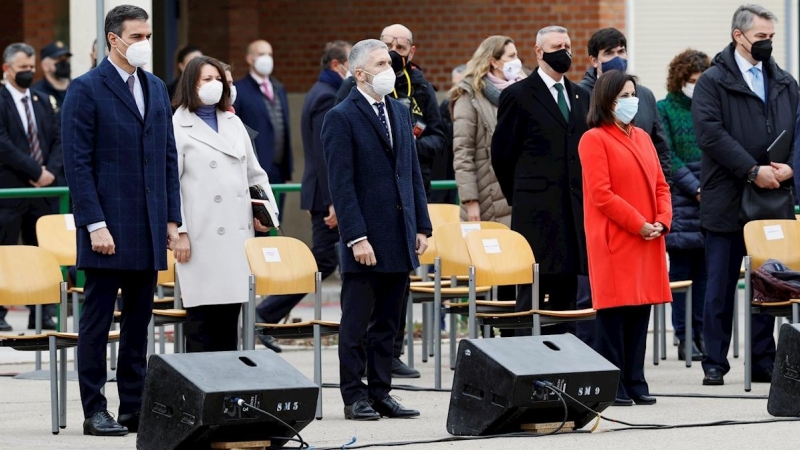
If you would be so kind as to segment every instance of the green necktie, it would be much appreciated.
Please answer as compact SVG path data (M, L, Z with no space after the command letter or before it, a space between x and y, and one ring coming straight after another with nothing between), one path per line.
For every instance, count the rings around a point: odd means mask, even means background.
M569 109L564 93L564 86L558 82L554 86L558 92L557 103L558 103L558 107L564 117L565 121L569 122Z

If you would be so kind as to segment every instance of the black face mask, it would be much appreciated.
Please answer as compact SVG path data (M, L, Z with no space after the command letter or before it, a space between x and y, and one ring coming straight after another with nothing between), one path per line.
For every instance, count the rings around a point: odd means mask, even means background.
M71 73L71 69L70 62L66 60L59 62L55 64L55 70L54 74L56 78L62 79L66 79L70 77Z
M16 73L14 80L17 86L23 89L29 88L33 81L34 76L34 72L30 70L26 71L20 71Z
M555 71L562 74L568 72L571 65L571 56L567 49L563 49L553 52L543 52L543 60Z
M771 54L773 50L772 40L768 39L752 42L745 37L746 40L751 44L751 48L750 52L753 57L756 61L766 62L771 58Z
M389 53L392 63L392 67L395 72L399 78L404 69L406 69L407 65L406 57L399 55L396 51L392 50Z

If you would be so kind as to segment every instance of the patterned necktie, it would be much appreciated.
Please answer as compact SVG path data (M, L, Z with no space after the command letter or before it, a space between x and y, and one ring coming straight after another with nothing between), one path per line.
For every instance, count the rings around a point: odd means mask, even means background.
M131 94L135 99L134 89L135 79L133 75L130 75L127 80L126 83Z
M569 109L564 93L564 86L558 82L554 86L558 92L557 103L558 103L558 107L564 117L565 121L569 122Z
M376 102L372 104L377 107L378 111L378 115L383 127L386 134L387 140L391 141L390 133L386 119L385 112L385 107L384 103L380 102Z
M25 110L27 119L27 138L31 155L39 164L43 164L43 157L41 151L37 130L29 102L30 96L26 96L22 98Z
M752 89L761 100L765 102L765 90L764 81L762 75L761 70L754 66L749 69L749 72L753 75L752 84Z
M262 92L267 98L270 102L274 102L274 94L270 85L270 84L265 81L264 80L261 84Z

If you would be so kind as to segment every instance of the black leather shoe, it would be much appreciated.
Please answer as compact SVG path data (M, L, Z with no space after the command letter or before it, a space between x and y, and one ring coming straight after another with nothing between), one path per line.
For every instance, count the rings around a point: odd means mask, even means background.
M344 408L344 412L346 420L366 421L379 420L380 416L372 407L367 400L359 400L350 405L346 405Z
M264 335L258 335L259 339L264 346L276 353L281 353L282 349L272 336Z
M127 428L119 424L107 410L103 410L96 413L90 418L85 419L84 424L84 435L107 436L126 436L129 432Z
M616 398L612 406L633 406L634 403L632 399L626 398Z
M648 395L644 395L640 396L631 398L633 402L638 405L652 405L656 404L657 401L655 397Z
M9 324L8 324L4 318L0 320L0 332L6 332L13 331L13 327Z
M123 426L127 428L130 433L137 433L139 424L140 416L140 410L130 414L120 414L118 418L118 423Z
M377 401L374 401L373 406L374 410L383 417L394 418L407 418L416 417L420 415L419 411L412 409L406 408L396 401L393 397L389 396Z
M705 372L705 376L703 380L703 385L713 386L717 386L724 385L724 381L723 374L721 370L716 368L710 368Z
M764 372L753 372L751 379L753 383L771 383L772 379L772 371L766 371Z
M696 343L693 341L692 348L692 361L702 361L704 357L703 353L699 349ZM680 360L685 361L685 341L679 341L678 350L678 359Z
M420 372L408 366L402 361L398 358L393 358L392 363L392 378L420 378Z
M42 321L42 330L56 330L57 328L56 323L49 317L45 317ZM29 320L28 329L36 330L35 322Z

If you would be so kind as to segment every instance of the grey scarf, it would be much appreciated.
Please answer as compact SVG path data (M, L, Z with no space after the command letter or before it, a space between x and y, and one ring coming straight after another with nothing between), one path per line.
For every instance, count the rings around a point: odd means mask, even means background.
M482 78L484 82L483 95L495 106L499 106L499 99L501 92L487 77Z

